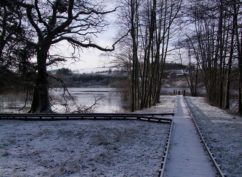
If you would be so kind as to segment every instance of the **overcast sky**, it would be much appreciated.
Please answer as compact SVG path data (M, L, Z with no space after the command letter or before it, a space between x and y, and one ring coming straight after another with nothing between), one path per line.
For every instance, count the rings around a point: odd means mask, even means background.
M79 53L80 57L77 61L69 60L65 62L57 64L59 65L57 66L52 66L48 69L55 69L65 67L65 68L69 68L73 70L80 70L80 72L84 72L95 71L99 68L107 67L111 66L112 58L108 56L103 56L104 52L92 48L86 49L85 48ZM99 35L94 40L97 44L103 47L107 47L111 48L114 41L115 41L115 37L117 37L118 29L116 22L115 24L117 17L116 12L114 12L114 13L106 15L106 20L109 24L106 29L106 31ZM53 51L58 54L66 56L70 56L73 51L72 47L68 45L66 44L68 43L61 43L54 47ZM116 5L114 0L103 0L106 4L106 10L110 10L114 8L115 8Z
M48 69L52 69L63 68L63 67L68 68L81 72L93 72L103 70L108 70L109 68L112 64L113 58L107 55L104 55L105 52L100 51L96 49L90 48L89 49L85 48L78 54L80 54L77 61L69 60L65 62L57 64L59 65L57 66L52 66ZM106 15L106 20L109 24L109 26L107 26L106 31L101 34L98 35L94 40L97 44L103 47L107 47L111 48L115 40L116 37L117 39L117 34L119 30L117 22L117 12L115 12L110 14ZM57 44L59 45L54 48L56 54L58 54L64 56L70 56L73 51L72 47L70 46L66 43ZM168 55L167 61L173 61L177 63L181 63L180 58L177 52L179 51L174 51ZM117 5L117 1L119 0L102 0L104 1L106 6L106 10L110 10L115 8ZM186 51L181 51L183 58L186 58ZM176 37L170 42L171 45L174 41L177 41L177 37ZM175 47L174 46L169 48L171 49ZM184 60L183 63L187 63ZM105 69L102 68L107 68Z

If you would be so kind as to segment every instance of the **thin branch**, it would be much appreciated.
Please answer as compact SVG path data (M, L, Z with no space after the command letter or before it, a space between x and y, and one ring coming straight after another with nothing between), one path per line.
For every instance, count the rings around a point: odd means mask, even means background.
M40 24L41 23L43 23L46 28L47 28L47 29L49 33L49 28L48 24L44 21L40 12L38 4L39 3L38 0L35 0L35 8L37 12Z
M50 61L45 65L48 66L49 66L57 62L64 62L67 60L63 58L53 58L55 59L50 59Z
M52 43L57 43L61 41L65 40L72 44L74 44L80 47L88 48L92 47L90 48L96 48L102 51L114 51L115 49L115 45L118 43L129 34L129 30L128 32L116 41L113 43L112 48L104 48L96 44L90 42L85 44L86 43L83 43L77 40L70 37L63 36L58 39L52 41Z
M29 21L36 31L40 39L44 38L43 37L42 33L40 29L36 23L34 21L32 15L32 7L28 7L26 10L28 19L29 19Z

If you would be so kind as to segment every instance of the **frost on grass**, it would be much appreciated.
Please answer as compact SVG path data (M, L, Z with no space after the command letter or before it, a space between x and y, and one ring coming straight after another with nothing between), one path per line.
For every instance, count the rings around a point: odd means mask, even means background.
M3 177L44 177L59 177L63 176L68 177L97 177L122 177L126 176L130 177L134 176L137 177L141 176L148 177L158 176L158 171L160 166L166 138L169 126L165 124L161 124L145 122L131 121L70 121L46 122L4 121L0 121L0 176Z
M204 98L196 98L188 97L187 99L192 111L194 114L197 122L201 128L206 140L208 144L215 156L219 164L221 164L222 171L226 173L228 177L242 177L242 118L238 116L232 115L221 109L209 105Z
M147 113L149 112L154 113L173 113L175 108L176 100L176 96L171 96L164 95L160 96L160 103L157 104L157 105L150 107L152 108L147 108L140 111L136 111L138 112L142 112Z

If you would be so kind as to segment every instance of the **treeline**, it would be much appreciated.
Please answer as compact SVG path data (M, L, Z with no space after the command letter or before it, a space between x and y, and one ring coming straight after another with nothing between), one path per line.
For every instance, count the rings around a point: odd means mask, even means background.
M7 92L11 91L15 92L22 91L27 91L27 90L31 92L33 90L35 77L36 77L36 73L32 72L27 73L24 75L18 73L11 70L7 69L4 67L0 67L0 92L4 92L7 91Z
M0 79L0 92L5 91L3 90L8 90L8 91L12 89L21 89L18 87L23 87L20 77L13 72L9 70L7 70L4 68L0 68L0 74L1 72Z
M132 110L140 109L154 105L160 101L160 93L166 60L169 53L169 43L174 31L174 24L178 16L182 4L182 0L151 0L147 1L137 0L122 0L120 6L122 10L120 13L122 30L125 29L129 29L130 33L125 39L119 49L119 51L116 56L117 60L121 62L123 67L129 72L130 80L129 84L131 99L131 106Z
M50 87L62 87L62 83L67 87L100 87L98 86L107 87L121 87L121 83L123 83L127 80L127 76L120 72L119 74L110 72L108 73L87 73L79 74L73 73L70 69L65 68L59 69L58 69L55 74L52 75L57 79L52 78L49 79ZM58 82L59 78L62 82L63 83Z
M184 65L180 63L170 63L166 62L164 65L165 70L186 70L187 69L187 65Z
M213 1L205 0L201 1L193 0L189 0L190 3L185 5L186 13L185 12L186 19L185 26L190 26L190 30L185 32L185 36L180 45L180 46L188 50L189 66L194 68L189 70L188 80L191 88L193 91L193 95L196 95L197 79L198 71L201 72L207 93L207 97L210 103L225 109L229 109L230 105L231 87L231 82L237 82L236 85L238 85L237 90L239 94L238 104L239 106L239 111L242 115L242 99L241 95L242 91L242 49L241 42L242 44L241 8L241 4L240 0L219 0Z
M121 85L127 81L127 76L123 73L121 72L117 74L117 73L91 73L85 73L79 74L73 73L70 69L64 68L56 70L54 74L53 71L49 71L48 73L52 76L48 78L49 87L54 88L63 87L63 85L66 87L121 87L123 86ZM23 75L17 73L12 71L5 68L0 68L0 92L9 91L17 92L20 91L25 91L32 92L32 91L34 87L34 82L36 78L36 73L28 73L27 78L23 77Z
M231 97L231 83L237 81L239 98L238 100L239 112L242 113L242 47L241 4L240 0L216 0L212 1L208 0L189 0L185 1L175 0L151 0L147 1L135 0L126 0L121 2L122 11L120 13L121 25L122 29L129 29L130 33L125 39L117 52L116 57L122 67L126 69L130 76L129 85L132 103L131 104L132 110L139 109L151 106L159 102L159 98L165 66L164 64L173 49L170 44L173 37L179 40L174 49L181 49L187 51L186 63L188 63L188 67L186 77L193 97L197 95L198 79L202 77L206 89L208 100L212 104L229 110ZM179 51L180 59L184 56Z

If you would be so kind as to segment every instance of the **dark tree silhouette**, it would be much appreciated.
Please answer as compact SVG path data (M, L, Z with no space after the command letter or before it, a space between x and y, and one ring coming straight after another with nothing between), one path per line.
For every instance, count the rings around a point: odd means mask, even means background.
M111 48L102 47L93 42L92 37L101 32L106 25L104 22L105 15L114 11L115 10L105 11L101 4L95 4L90 0L51 0L43 1L35 0L31 3L28 1L24 1L16 0L15 3L21 6L25 10L26 16L26 23L28 23L31 32L36 35L29 41L35 49L37 61L37 76L35 84L33 98L30 112L35 113L52 113L48 92L47 69L48 66L59 61L63 61L63 58L52 56L49 55L50 48L54 45L60 42L65 41L69 43L74 47L87 48L91 47L103 51L110 51L114 50L115 45L119 40L115 42Z
M22 40L24 37L24 31L22 28L21 24L22 18L22 14L17 5L3 1L1 1L0 4L0 66L5 68L9 68L17 65L17 60L15 60L16 54L20 47L24 45L24 41Z
M124 28L130 29L130 35L126 40L128 41L123 45L128 45L129 49L124 51L126 55L117 55L121 62L125 62L130 68L130 81L131 105L131 110L141 109L147 107L153 106L160 101L160 91L163 77L164 65L169 52L168 47L172 36L171 34L174 29L173 26L177 18L180 11L182 0L159 0L161 1L153 0L148 1L136 0L122 0L121 3L122 10L120 14ZM123 60L125 56L127 60Z
M221 108L230 109L231 82L233 79L233 72L238 69L240 70L240 78L242 74L241 65L241 37L239 33L240 28L239 23L240 18L241 4L239 0L230 1L226 0L209 1L209 0L198 1L194 0L188 0L191 2L187 6L186 14L193 27L193 29L186 35L186 39L190 44L193 57L198 65L202 75L206 90L208 99L210 103ZM242 110L241 94L241 90L238 88L240 97L239 100L239 110ZM240 89L242 79L237 78L235 79L240 80Z

